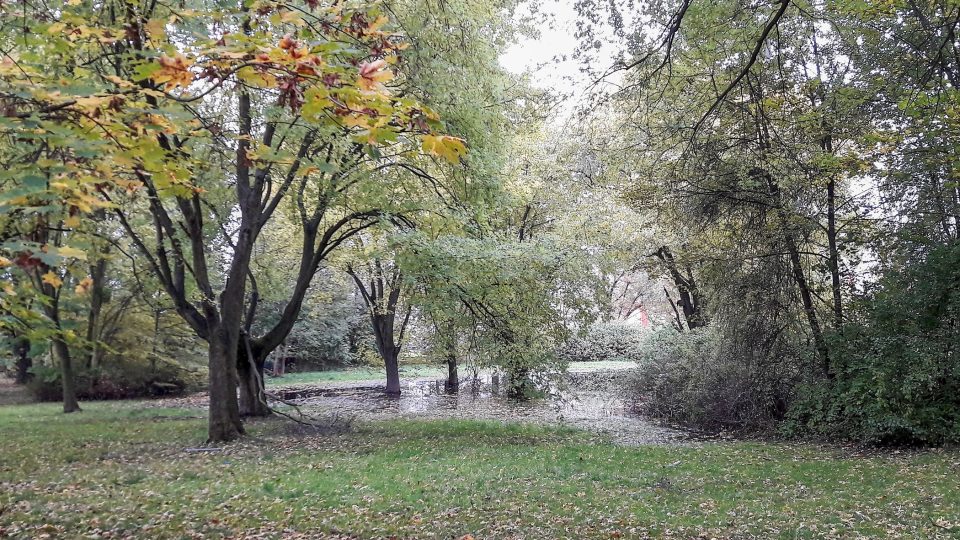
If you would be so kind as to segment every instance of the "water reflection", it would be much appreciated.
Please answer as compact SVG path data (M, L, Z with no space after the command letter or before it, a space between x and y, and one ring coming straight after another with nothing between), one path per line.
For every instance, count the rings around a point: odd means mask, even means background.
M609 372L578 374L574 377L542 377L536 384L543 397L525 400L510 399L506 396L508 385L504 374L493 372L461 379L458 392L451 393L447 391L444 379L429 380L423 379L403 382L401 396L386 396L382 385L360 384L285 389L279 396L302 407L367 417L394 416L492 419L499 420L561 423L611 434L615 439L628 444L672 444L689 438L684 433L657 425L635 414L624 396L623 373Z

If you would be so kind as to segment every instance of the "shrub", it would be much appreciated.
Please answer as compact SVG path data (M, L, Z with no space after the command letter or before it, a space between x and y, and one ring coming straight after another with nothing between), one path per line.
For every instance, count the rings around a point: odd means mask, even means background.
M751 349L723 334L713 326L682 333L669 328L654 333L644 343L640 351L639 369L632 382L632 393L638 409L648 415L669 423L709 432L725 430L752 431L769 429L785 413L795 378L790 361L783 361L789 356L759 355Z
M567 362L577 361L581 362L598 361L638 361L644 341L644 334L642 329L634 324L622 322L610 322L591 325L584 336L571 340L562 350L560 356Z
M188 390L199 388L203 383L203 376L198 372L187 369L172 361L157 359L153 360L112 358L107 364L95 369L77 369L75 375L75 381L78 399L127 399L131 398L181 394ZM27 386L39 401L59 401L62 397L60 370L58 366L38 365L33 368L34 376Z
M792 409L785 430L791 434L824 436L884 444L936 444L960 442L960 244L933 249L921 262L907 265L905 269L889 271L881 280L876 290L857 304L859 316L831 340L831 361L834 378L830 381L811 381L804 385L799 399Z

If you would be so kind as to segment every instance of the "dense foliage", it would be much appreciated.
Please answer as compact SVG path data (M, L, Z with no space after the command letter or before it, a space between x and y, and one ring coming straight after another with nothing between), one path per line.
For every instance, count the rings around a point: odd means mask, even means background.
M644 358L644 349L651 341L636 324L620 321L591 324L584 334L572 340L560 351L560 355L568 362L613 361L632 361L637 362Z
M591 81L584 101L560 107L534 71L511 75L499 60L511 44L536 33L541 5L509 0L276 1L167 3L71 0L0 4L0 319L7 371L45 395L59 388L65 412L79 410L78 396L123 396L184 387L180 376L155 366L206 367L211 442L241 437L244 417L272 414L264 379L291 366L319 368L371 361L385 368L387 394L399 394L401 358L429 358L447 365L446 390L457 392L461 365L506 373L514 395L527 395L530 382L573 361L636 361L635 395L648 415L706 430L764 430L874 442L944 443L960 441L957 297L960 261L960 123L960 18L955 0L720 1L576 2L578 57Z
M960 441L960 361L957 350L960 340L960 244L933 248L922 262L905 264L902 270L891 269L863 299L858 319L845 325L834 338L836 381L827 386L810 383L804 389L803 399L797 404L788 427L827 435L852 437L873 442L899 443L917 441L939 443Z

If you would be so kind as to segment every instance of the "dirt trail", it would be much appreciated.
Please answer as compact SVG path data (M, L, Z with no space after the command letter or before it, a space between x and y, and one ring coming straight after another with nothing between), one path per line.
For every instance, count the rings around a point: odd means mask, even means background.
M7 405L15 405L32 403L34 401L32 396L28 390L23 386L14 384L14 380L4 376L0 376L0 406Z

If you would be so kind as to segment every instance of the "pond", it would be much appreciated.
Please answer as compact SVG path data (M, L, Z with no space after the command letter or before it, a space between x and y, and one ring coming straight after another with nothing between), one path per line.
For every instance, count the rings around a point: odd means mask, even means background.
M446 391L443 379L423 378L403 381L401 396L385 396L383 385L369 381L329 383L318 385L272 389L273 394L300 407L305 413L334 414L361 419L409 418L457 418L528 422L571 426L608 435L616 442L629 445L652 444L689 444L696 441L692 434L660 425L636 413L629 399L627 384L634 364L625 363L621 366L603 365L600 369L580 368L541 383L542 397L525 400L506 398L506 380L504 375L494 372L482 372L461 378L459 391L453 394Z

